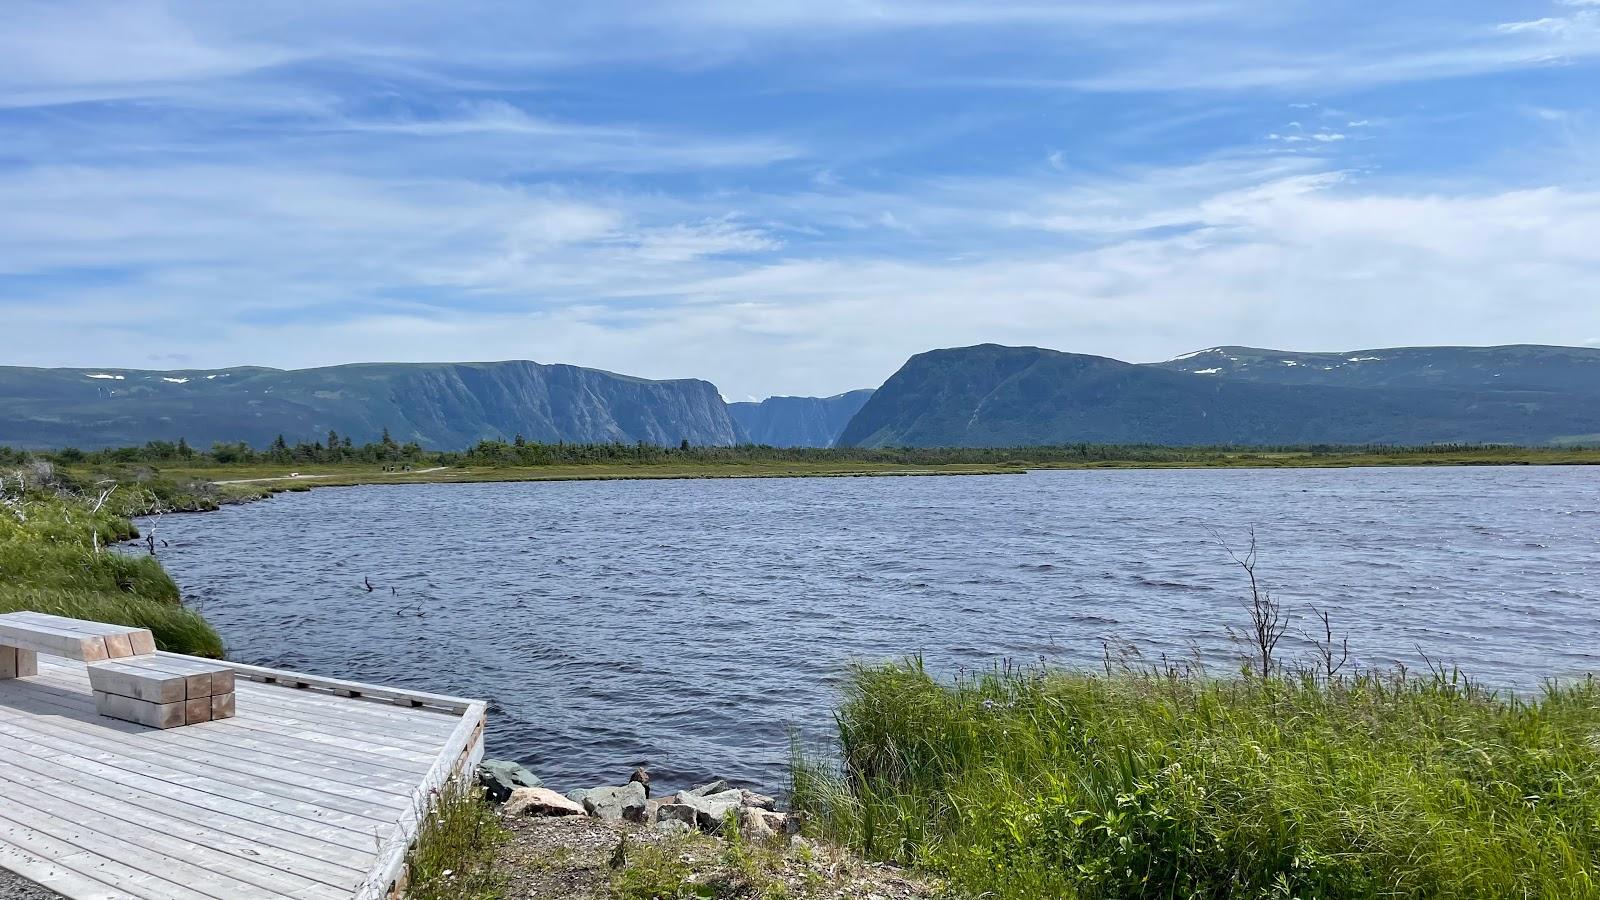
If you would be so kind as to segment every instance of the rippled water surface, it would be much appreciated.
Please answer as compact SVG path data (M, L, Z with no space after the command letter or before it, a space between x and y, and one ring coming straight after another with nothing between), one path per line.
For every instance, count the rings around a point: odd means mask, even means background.
M813 739L825 739L845 664L918 653L940 670L987 665L1004 658L1099 665L1103 639L1131 642L1152 653L1199 650L1226 667L1237 654L1225 627L1243 623L1244 582L1206 531L1240 541L1253 524L1262 544L1261 575L1305 626L1310 604L1329 610L1364 665L1418 660L1418 648L1498 684L1532 688L1546 675L1589 671L1600 652L1600 468L1441 469L1060 471L1022 476L585 482L325 488L210 514L168 517L160 524L165 564L243 662L491 699L490 755L521 759L560 789L616 780L644 761L668 787L714 774L781 788L791 725Z

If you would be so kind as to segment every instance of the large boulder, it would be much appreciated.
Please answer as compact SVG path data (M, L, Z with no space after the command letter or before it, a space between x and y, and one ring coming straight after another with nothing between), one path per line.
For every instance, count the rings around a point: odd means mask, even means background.
M789 832L789 817L783 813L776 812L752 806L745 806L740 809L738 815L739 828L742 835L752 840L765 841Z
M688 829L698 829L698 813L694 807L683 803L663 803L656 807L656 824L661 825L667 825L671 823L676 823Z
M590 816L609 822L628 821L644 824L647 817L647 802L645 786L637 781L618 787L599 787L584 792L581 803Z
M658 820L652 827L656 830L670 834L689 834L696 833L697 828L678 819Z
M702 830L710 832L719 831L727 815L742 808L742 798L738 789L728 789L720 792L702 795L691 792L680 793L678 805L689 807L695 811L697 826Z
M486 760L481 762L477 768L478 780L484 787L491 801L497 803L507 802L517 788L537 788L543 786L542 782L535 774L516 762L503 760Z
M701 796L705 796L725 792L733 787L725 780L721 779L717 779L709 783L683 792L684 795Z
M747 790L740 790L742 806L770 811L776 810L776 800L772 797Z
M584 815L586 811L584 807L549 789L541 787L518 788L512 792L503 809L503 815L510 817L522 816L537 817Z

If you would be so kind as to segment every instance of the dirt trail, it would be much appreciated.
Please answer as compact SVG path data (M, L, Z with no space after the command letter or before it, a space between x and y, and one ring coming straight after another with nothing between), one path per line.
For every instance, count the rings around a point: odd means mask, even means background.
M254 483L288 480L303 480L339 477L336 473L318 474L308 474L292 473L291 475L214 481L213 484L222 485ZM408 472L390 472L381 474L388 475L416 475L434 472L449 468L446 466L436 466L430 468L415 470Z

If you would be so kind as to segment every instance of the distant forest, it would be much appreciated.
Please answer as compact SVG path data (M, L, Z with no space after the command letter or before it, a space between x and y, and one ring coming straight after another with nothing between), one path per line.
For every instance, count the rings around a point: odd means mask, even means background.
M399 464L441 466L509 467L600 464L673 464L763 462L854 462L911 465L985 464L1018 466L1107 462L1193 464L1233 462L1291 454L1303 457L1413 457L1474 455L1483 461L1536 459L1544 455L1572 455L1570 450L1453 444L1419 446L1359 445L1173 447L1158 445L1073 444L1025 447L969 448L784 448L761 445L695 446L686 441L672 447L643 443L538 443L522 439L482 441L461 451L425 450L415 442L398 443L385 431L380 441L359 444L331 430L323 441L289 443L281 437L265 448L256 449L243 442L214 444L208 449L197 449L185 442L152 441L141 446L88 451L71 448L48 451L29 451L0 447L0 466L40 459L64 465L142 464L190 467L284 464Z

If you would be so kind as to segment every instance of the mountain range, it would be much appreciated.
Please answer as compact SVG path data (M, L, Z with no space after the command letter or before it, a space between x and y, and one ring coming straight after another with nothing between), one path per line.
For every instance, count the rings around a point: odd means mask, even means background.
M839 437L841 446L1021 446L1080 442L1216 445L1503 443L1531 445L1600 442L1600 349L1527 346L1408 348L1330 353L1301 353L1233 347L1213 348L1161 363L1141 364L1038 348L985 345L917 354L876 391Z
M1162 362L1141 364L1038 348L985 345L918 353L878 388L824 397L773 397L760 402L725 403L712 383L696 379L650 380L585 368L527 362L345 365L298 370L246 367L216 370L53 369L0 367L0 446L97 448L185 438L196 447L236 440L263 447L281 434L291 441L318 439L331 430L363 442L383 433L432 448L461 448L483 439L671 444L807 446L1011 446L1080 443L1235 444L1600 443L1600 349L1538 346L1393 348L1329 354L1218 346Z

